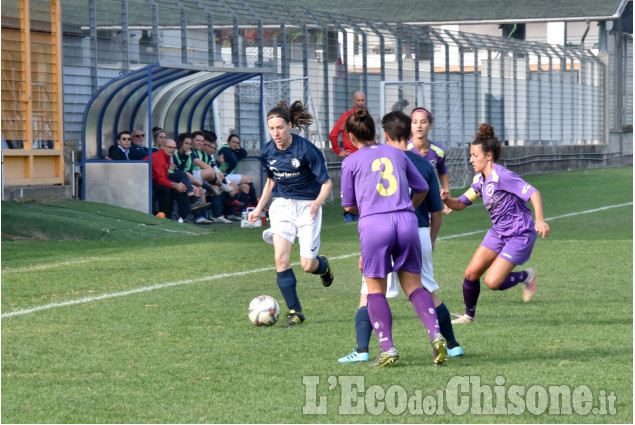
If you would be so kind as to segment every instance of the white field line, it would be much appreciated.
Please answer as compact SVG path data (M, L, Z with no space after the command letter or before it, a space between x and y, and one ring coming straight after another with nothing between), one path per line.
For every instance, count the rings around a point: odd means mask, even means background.
M108 257L88 257L74 260L57 263L49 264L43 264L39 265L20 268L7 268L2 270L2 273L17 273L44 270L57 267L69 265L81 264L93 262L98 261L106 261L115 260L118 258Z
M114 298L166 288L188 284L215 280L230 277L239 276L275 270L274 266L238 272L222 274L178 281L153 285L130 290L95 296L55 303L51 303L31 308L18 310L2 314L0 318L6 318L24 315L44 310L107 299ZM614 205L573 213L547 218L546 221L556 220L562 218L598 212L609 209L622 207L634 204L632 202L622 204ZM447 236L438 238L438 240L448 239L472 235L481 233L485 233L488 229L471 232ZM353 253L329 258L335 260L344 259L359 256L359 252ZM296 267L300 263L295 263L291 265ZM76 264L77 262L68 262L67 264Z

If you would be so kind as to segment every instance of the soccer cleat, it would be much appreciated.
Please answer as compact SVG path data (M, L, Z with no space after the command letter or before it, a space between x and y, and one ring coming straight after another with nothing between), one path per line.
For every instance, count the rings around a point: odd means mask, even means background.
M447 351L447 356L450 357L461 357L465 354L461 346L456 342L455 342L451 344L448 344Z
M348 213L344 215L343 220L343 221L347 222L351 222L354 221L353 215L349 213Z
M444 337L440 333L431 343L433 350L433 363L436 365L443 365L447 357L447 343Z
M229 220L222 216L220 216L212 219L213 223L218 223L231 224L232 222L233 221Z
M235 215L231 214L233 215L227 215L226 219L237 221L241 221L243 217Z
M223 193L211 185L210 188L206 190L206 193L211 196L218 196L222 194Z
M354 349L351 354L348 355L339 359L338 360L339 363L362 362L369 361L369 353L367 352L358 352Z
M523 302L527 302L531 301L534 296L536 288L536 271L532 266L526 269L527 274L527 278L522 282L523 292Z
M396 363L399 359L399 355L395 347L391 347L388 351L380 351L377 357L374 361L370 363L370 366L381 367L385 366L389 364Z
M162 218L166 218L166 217L165 213L161 212L158 212L156 215L156 217Z
M219 186L222 191L227 192L229 193L234 192L234 188L230 185L226 183L223 183Z
M458 317L458 318L451 321L452 324L458 324L471 323L475 321L476 320L472 317L466 314L463 315L459 316Z
M301 312L297 312L294 310L290 310L288 314L287 315L287 320L284 324L284 326L294 326L299 324L305 321L305 317Z
M334 279L334 276L327 258L324 256L318 256L326 262L327 266L325 272L320 275L320 278L324 287L329 287L332 283Z
M190 207L191 211L195 211L201 209L206 208L210 206L210 203L208 202L204 202L203 200L199 199L197 201L190 204Z
M200 216L202 217L198 217L194 220L194 224L211 224L212 222L204 217Z

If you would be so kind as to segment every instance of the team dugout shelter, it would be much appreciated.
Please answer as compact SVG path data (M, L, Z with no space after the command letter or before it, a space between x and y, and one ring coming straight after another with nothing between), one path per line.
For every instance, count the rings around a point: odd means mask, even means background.
M82 160L80 164L82 177L81 190L83 199L118 206L152 214L152 156L147 160L114 161L105 158L111 145L117 144L117 134L121 131L144 130L146 147L152 148L152 128L156 126L165 130L169 138L177 139L178 134L204 129L213 130L215 99L226 90L244 81L256 78L260 80L260 110L258 114L260 121L261 141L265 140L264 129L262 90L263 83L262 74L268 71L251 68L244 71L233 68L202 68L172 67L156 63L113 79L92 96L85 110L82 125ZM218 147L224 142L218 139Z

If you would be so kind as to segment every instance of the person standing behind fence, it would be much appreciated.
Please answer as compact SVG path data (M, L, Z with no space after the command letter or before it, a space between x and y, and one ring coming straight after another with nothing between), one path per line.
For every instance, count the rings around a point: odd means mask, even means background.
M341 115L339 119L329 134L329 138L332 146L333 152L337 154L340 158L345 158L358 150L351 142L345 127L347 118L358 108L366 107L366 97L364 93L358 90L353 97L353 108ZM360 218L356 215L344 212L344 221L354 221ZM341 134L343 147L340 149L339 142L340 133Z
M434 119L431 113L426 109L422 107L416 107L411 113L410 117L412 121L411 128L412 137L408 144L408 149L420 155L430 162L436 171L441 185L441 189L449 190L450 188L448 169L445 164L446 154L446 148L439 143L428 140L428 134L432 127ZM445 207L444 211L447 215L451 212L450 208Z
M305 319L296 289L296 277L290 264L291 250L297 236L299 242L301 267L305 272L320 275L323 286L327 287L332 284L334 277L326 257L319 255L322 218L322 205L331 193L332 185L322 153L311 142L292 132L292 128L310 125L313 119L299 100L288 107L283 100L267 113L267 125L272 138L261 150L261 162L267 178L260 200L254 210L247 217L252 224L260 219L264 208L272 197L274 199L269 209L270 229L263 231L263 240L274 245L278 285L289 310L285 326L293 326L302 323Z
M358 228L360 236L362 271L368 290L368 314L381 348L376 360L370 365L380 367L399 361L399 354L393 344L392 331L392 314L386 298L388 273L397 272L401 286L411 302L422 323L426 328L433 348L433 364L444 364L446 357L446 341L441 334L436 313L431 296L423 287L421 282L422 254L415 209L426 197L429 187L425 180L404 152L392 146L378 144L375 140L375 123L366 108L359 108L350 115L345 124L351 140L359 150L356 154L345 158L342 164L342 204L347 212L360 214ZM412 200L409 191L410 187L414 192Z
M441 190L442 201L453 210L462 210L481 197L485 206L489 212L493 225L477 249L465 271L463 290L466 312L452 323L470 323L474 321L477 301L480 293L480 277L487 271L485 282L491 290L506 290L522 282L523 290L523 300L527 302L534 298L536 271L531 267L519 272L511 271L518 265L524 264L531 256L537 233L544 238L548 236L550 230L548 224L544 221L541 196L537 190L514 173L500 165L496 164L501 154L501 144L491 125L482 123L470 148L470 161L476 173L471 187L459 198L451 198L448 190ZM532 220L532 212L527 205L527 201L531 201L536 219Z

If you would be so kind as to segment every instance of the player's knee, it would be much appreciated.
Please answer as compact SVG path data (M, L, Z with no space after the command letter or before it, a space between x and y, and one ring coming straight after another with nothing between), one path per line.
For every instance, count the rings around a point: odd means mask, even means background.
M304 271L305 272L309 273L314 271L316 267L314 259L309 259L301 258L301 266Z
M494 290L498 290L502 282L499 281L499 280L488 277L487 276L484 280L484 282L488 287L489 289Z
M480 275L475 271L468 268L467 270L466 268L464 275L466 279L474 281L474 280L478 280L480 279Z

